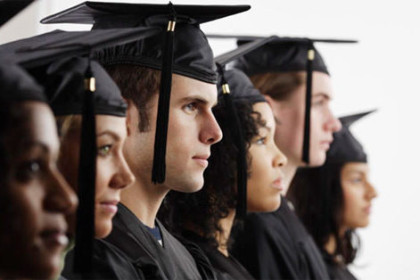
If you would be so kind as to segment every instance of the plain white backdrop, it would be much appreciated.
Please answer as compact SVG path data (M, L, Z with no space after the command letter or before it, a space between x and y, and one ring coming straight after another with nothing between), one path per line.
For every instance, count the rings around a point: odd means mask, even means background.
M369 155L371 168L371 178L380 195L374 202L370 226L359 231L362 241L362 250L351 269L360 279L420 279L420 198L419 168L420 148L420 35L418 29L420 22L416 1L403 0L399 1L361 0L346 1L322 0L315 1L307 0L244 0L182 1L174 0L174 4L250 4L253 8L245 13L202 25L202 29L209 33L255 35L307 36L314 38L337 38L356 39L360 41L357 45L317 45L325 60L332 75L335 96L332 106L338 116L374 108L380 110L354 125L353 131L363 144ZM0 29L0 43L38 34L58 28L67 30L86 29L90 27L75 25L40 25L39 19L83 1L77 0L39 0L26 10ZM216 55L235 48L234 40L210 40ZM141 2L113 0L108 2ZM148 3L168 3L165 1L152 1Z

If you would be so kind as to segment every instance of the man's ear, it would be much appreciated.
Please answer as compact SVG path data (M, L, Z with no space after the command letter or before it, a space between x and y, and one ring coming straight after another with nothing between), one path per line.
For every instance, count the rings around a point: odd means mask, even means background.
M133 122L136 118L133 114L139 114L135 105L132 101L128 99L123 99L126 101L127 105L126 117L126 121L127 137L130 136L133 131L133 126L132 128Z

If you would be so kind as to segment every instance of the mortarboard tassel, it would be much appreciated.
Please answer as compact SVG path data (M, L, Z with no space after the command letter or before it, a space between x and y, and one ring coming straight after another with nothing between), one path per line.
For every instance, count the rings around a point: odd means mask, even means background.
M303 161L308 164L310 163L310 127L311 111L312 89L312 67L313 61L315 57L315 52L313 42L309 40L308 48L308 52L306 68L306 76L307 74L306 83L306 91L305 106L304 129L303 143L302 160Z
M236 217L239 219L245 219L247 212L247 161L246 150L243 132L242 128L236 108L233 104L232 98L230 94L229 86L224 77L224 71L222 67L218 65L219 71L221 75L222 83L223 98L227 113L230 120L231 127L231 131L238 150L236 164L237 162L237 194Z
M152 182L156 184L165 182L166 164L166 153L167 137L169 117L170 95L171 91L172 79L173 53L174 31L175 33L176 15L171 1L168 5L172 11L172 15L168 23L168 27L165 35L163 48L162 65L160 90L156 126L153 166L152 173Z
M82 113L82 122L80 148L79 175L78 178L78 190L79 206L77 210L76 235L76 240L74 260L74 271L83 275L88 275L92 270L92 264L93 242L95 231L94 225L95 219L94 208L95 202L96 161L96 131L94 103L95 81L91 68L89 58L88 68L85 75L85 92Z

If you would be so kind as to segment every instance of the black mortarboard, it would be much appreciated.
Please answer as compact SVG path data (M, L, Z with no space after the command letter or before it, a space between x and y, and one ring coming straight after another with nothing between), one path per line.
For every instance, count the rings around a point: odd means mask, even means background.
M27 6L33 2L33 0L0 0L0 27L12 18L22 10L27 7Z
M35 81L25 70L9 61L3 61L0 65L0 103L18 102L29 101L34 101L47 102L42 89Z
M51 108L56 116L65 115L78 115L82 114L83 101L85 93L84 82L86 69L88 69L88 60L82 58L74 57L69 59L64 59L51 64L46 71L45 80L45 91L50 103ZM95 115L108 115L125 117L127 106L121 95L119 88L101 65L95 61L90 62L92 74L96 81L96 85L94 102Z
M218 56L215 60L219 73L219 81L218 85L219 93L218 100L224 100L220 103L224 106L230 120L228 131L231 133L238 150L237 160L237 201L236 214L239 219L245 218L247 211L247 155L243 129L235 106L234 101L243 100L252 104L266 101L262 94L254 87L248 77L242 72L236 69L226 70L225 67L228 63L266 43L267 39L262 39L250 42L241 46L236 49Z
M0 57L5 57L10 60L12 60L26 68L33 68L48 64L59 59L74 56L79 56L86 55L92 52L103 48L122 44L146 38L154 35L160 32L160 28L156 27L140 27L136 28L111 29L103 30L81 31L74 31L70 32L58 30L27 38L0 45Z
M88 277L91 270L92 262L93 240L95 232L94 225L94 211L96 168L96 137L95 112L116 115L122 115L125 110L125 106L117 96L120 92L111 79L99 65L90 60L90 55L93 50L139 40L156 34L160 29L142 27L113 30L98 30L86 32L71 32L57 31L7 44L0 51L3 55L12 54L12 58L27 67L37 67L46 66L59 58L71 57L77 55L87 55L84 63L77 59L53 63L46 72L37 75L38 79L48 86L48 93L52 99L55 111L60 114L70 113L75 114L82 113L81 138L78 183L79 206L77 212L76 238L74 271ZM74 98L70 97L66 90L73 86ZM65 99L70 100L66 109ZM103 85L96 84L97 78ZM96 88L102 90L97 95ZM83 89L84 95L80 91L76 89ZM64 80L60 82L60 74ZM98 103L98 110L94 109ZM99 74L98 78L94 74Z
M334 139L328 152L327 153L327 157L326 164L333 163L360 162L367 163L367 155L359 141L354 137L350 130L350 126L355 122L377 110L372 110L365 112L351 115L339 118L342 124L342 129L334 134Z
M84 2L84 3L43 19L41 23L77 23L94 24L94 29L98 29L133 26L158 26L167 29L161 36L157 36L144 41L108 49L97 53L97 57L100 62L107 65L112 64L132 64L162 70L156 129L152 178L153 183L163 183L165 179L166 167L165 168L166 148L172 73L178 74L209 83L216 83L217 79L213 59L213 53L204 34L199 28L199 24L214 20L248 10L251 6L206 6L188 5L136 4L118 3Z
M332 43L355 43L358 41L349 40L321 39L282 37L272 36L270 41L263 46L238 59L235 66L244 72L249 76L272 72L281 72L306 71L307 75L306 84L304 133L302 160L309 164L310 130L310 119L312 88L312 71L318 71L324 73L329 74L326 66L321 56L314 46L315 42ZM208 35L209 38L234 38L238 39L238 45L254 40L265 38L258 36L213 35Z

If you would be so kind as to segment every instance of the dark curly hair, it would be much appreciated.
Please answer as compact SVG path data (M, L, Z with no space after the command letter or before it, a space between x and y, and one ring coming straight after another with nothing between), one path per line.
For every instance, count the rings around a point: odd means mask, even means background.
M174 235L179 236L188 235L188 231L192 231L199 235L211 246L217 247L218 243L215 237L217 232L222 233L222 229L219 224L219 221L227 216L232 209L235 209L237 201L236 196L236 170L237 149L230 128L231 119L229 119L222 99L219 103L213 110L215 117L219 124L224 135L222 141L216 144L211 147L211 156L209 159L209 165L204 174L204 187L199 191L195 193L183 193L171 191L165 199L158 216L165 225ZM251 144L252 139L258 135L259 128L266 125L259 113L254 111L251 102L244 100L235 100L234 105L237 111L244 134L247 152ZM247 154L248 167L252 158Z
M331 260L339 264L348 264L353 262L356 256L357 251L360 246L360 241L354 230L347 230L343 236L340 236L339 231L342 219L344 208L344 201L343 192L341 184L341 171L345 163L328 163L321 167L313 168L299 168L292 181L287 196L291 200L295 207L296 213L314 239L320 250L326 253L325 246L332 235L336 242L336 250L332 256Z

